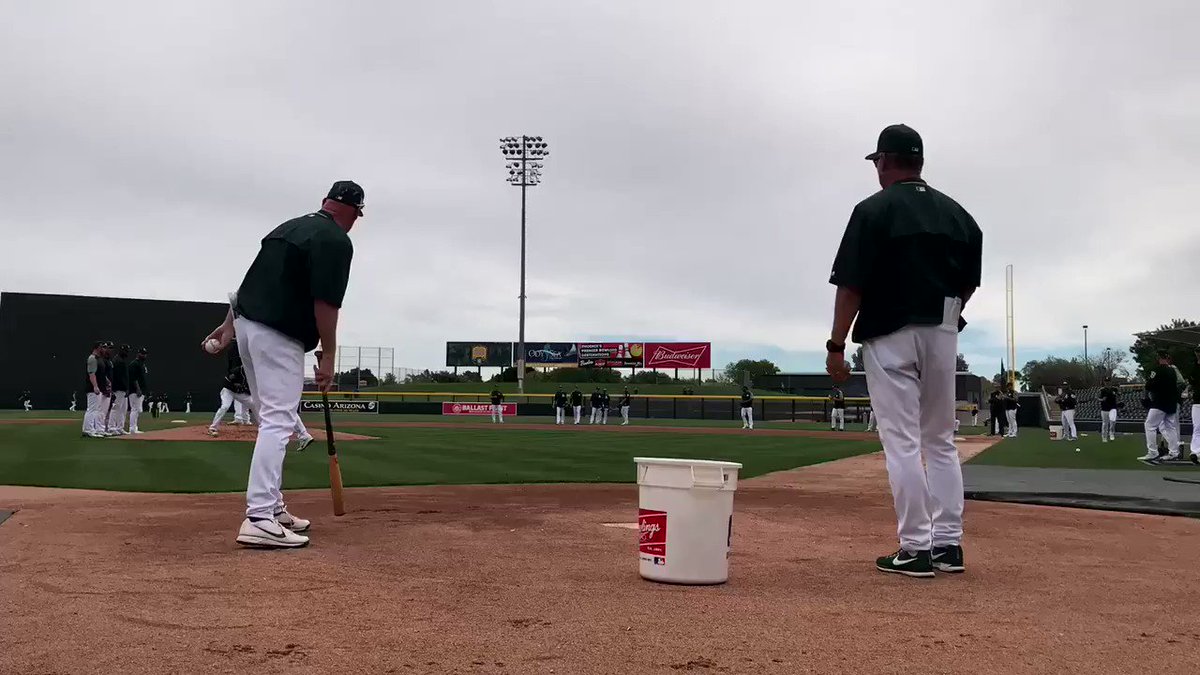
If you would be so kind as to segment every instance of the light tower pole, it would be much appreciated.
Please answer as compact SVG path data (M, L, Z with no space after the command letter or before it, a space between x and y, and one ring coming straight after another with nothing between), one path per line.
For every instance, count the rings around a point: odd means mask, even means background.
M510 162L506 165L509 174L507 180L512 186L521 188L520 281L519 308L519 335L517 364L518 392L524 394L525 364L526 351L525 346L526 261L526 188L539 185L541 178L542 160L549 155L547 143L541 137L523 136L517 137L507 137L500 139L502 155Z

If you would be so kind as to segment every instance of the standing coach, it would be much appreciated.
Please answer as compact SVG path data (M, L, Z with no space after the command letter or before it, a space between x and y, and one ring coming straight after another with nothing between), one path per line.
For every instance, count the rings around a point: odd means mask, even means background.
M921 177L924 144L916 131L904 125L892 125L880 132L876 151L866 157L874 163L882 190L859 203L852 212L832 268L831 283L837 287L833 325L828 347L827 371L839 382L849 378L849 366L844 359L847 335L853 323L853 340L863 345L867 382L882 442L898 520L899 550L875 561L879 571L931 578L935 571L964 572L961 543L964 496L961 468L954 438L956 359L962 309L981 282L982 233L972 217L952 199L931 187Z
M316 373L316 384L323 393L331 388L339 312L347 286L353 250L348 232L363 213L364 191L352 181L338 181L332 187L319 211L283 223L262 239L260 251L245 276L224 323L208 335L226 349L236 333L239 351L260 423L251 462L247 493L247 511L236 540L243 545L288 548L307 545L309 538L297 533L309 530L310 523L287 512L281 491L286 446L294 429L304 380L304 354L321 344L322 354Z

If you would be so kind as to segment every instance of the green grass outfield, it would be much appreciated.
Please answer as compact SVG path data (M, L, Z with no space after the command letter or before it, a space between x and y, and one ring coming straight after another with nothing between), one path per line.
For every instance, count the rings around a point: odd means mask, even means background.
M743 478L879 450L878 442L783 436L638 433L635 425L624 433L556 432L499 427L482 429L392 428L356 427L353 419L340 414L335 425L341 431L376 436L381 440L346 442L338 446L346 486L568 482L634 482L634 456L688 457L743 462ZM245 490L252 445L244 442L156 442L81 437L77 424L0 425L0 484L159 492L216 492ZM320 442L303 453L289 453L285 475L285 489L319 488L328 486L327 458ZM183 415L171 413L156 420L144 416L143 431L172 427L171 420L184 419L195 425L209 420L204 414ZM386 422L448 421L443 417L369 416L369 421ZM79 414L35 412L3 414L2 418L62 417L80 419ZM710 420L656 420L657 425L717 426ZM538 418L517 418L522 423L539 423ZM305 419L311 425L321 424L317 419ZM732 421L718 426L737 426Z
M1134 459L1146 453L1144 434L1121 434L1114 442L1102 443L1098 433L1089 433L1072 442L1051 440L1047 430L1023 428L1017 438L1004 440L973 458L969 463L973 464L1024 467L1086 469L1165 470L1195 471L1200 468L1190 464L1185 465L1151 466Z

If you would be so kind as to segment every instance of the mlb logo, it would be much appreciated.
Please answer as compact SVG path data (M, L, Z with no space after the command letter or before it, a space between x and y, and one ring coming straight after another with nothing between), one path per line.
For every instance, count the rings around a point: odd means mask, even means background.
M664 557L653 557L653 564L656 565L665 565L666 561Z

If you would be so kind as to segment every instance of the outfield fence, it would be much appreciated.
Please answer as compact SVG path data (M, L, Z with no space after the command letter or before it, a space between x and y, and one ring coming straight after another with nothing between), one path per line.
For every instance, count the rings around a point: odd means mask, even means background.
M741 397L729 395L636 395L631 398L630 417L653 419L695 419L740 420ZM412 414L441 414L441 403L491 403L488 392L358 392L344 391L333 394L341 400L377 400L379 413ZM831 416L832 405L828 398L796 396L759 396L754 399L755 420L809 422L828 422ZM553 416L553 394L516 394L506 393L504 401L518 404L519 414L525 416ZM846 423L865 423L869 406L868 398L846 398ZM609 408L615 413L620 413L615 403L618 397L613 397ZM590 400L585 396L583 409L591 411ZM319 397L319 393L308 391L304 397Z

